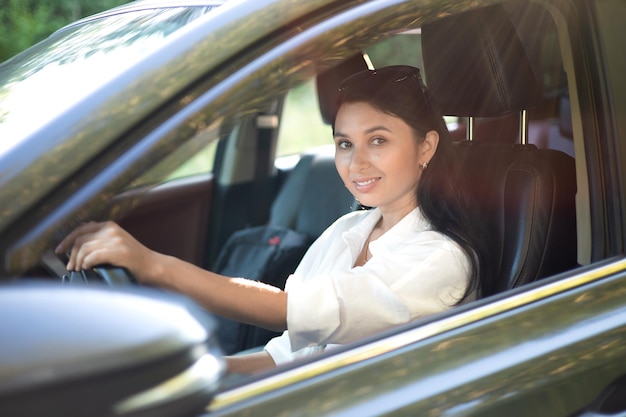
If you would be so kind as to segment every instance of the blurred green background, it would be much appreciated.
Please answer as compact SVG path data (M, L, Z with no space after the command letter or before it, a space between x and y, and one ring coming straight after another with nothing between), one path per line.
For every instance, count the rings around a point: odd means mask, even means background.
M4 61L23 50L43 39L56 30L65 25L86 16L129 2L129 0L0 0L0 62Z

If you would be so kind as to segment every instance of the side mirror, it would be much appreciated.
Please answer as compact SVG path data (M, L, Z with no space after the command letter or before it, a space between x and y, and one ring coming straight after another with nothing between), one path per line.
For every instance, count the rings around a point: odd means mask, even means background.
M34 282L0 285L0 415L38 416L43 415L84 416L136 415L169 416L200 414L210 401L226 369L225 361L213 335L215 324L210 316L186 298L154 289L137 287L112 287L104 285L66 286Z

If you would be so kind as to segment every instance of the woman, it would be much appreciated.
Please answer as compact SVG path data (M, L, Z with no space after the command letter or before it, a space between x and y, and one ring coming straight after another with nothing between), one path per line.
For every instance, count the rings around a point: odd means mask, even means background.
M76 270L107 263L125 267L142 283L166 287L189 295L214 313L239 321L278 331L286 330L283 335L270 341L263 352L229 358L229 371L240 373L261 370L322 350L332 344L343 344L402 323L437 312L474 297L479 289L479 266L483 266L486 252L462 189L453 152L442 117L432 108L418 70L407 66L393 66L374 71L365 71L349 77L341 85L333 131L336 148L336 167L345 185L362 205L375 208L347 214L331 225L311 247L288 282L285 291L246 279L225 277L196 267L178 259L148 250L113 222L85 224L72 232L57 248L58 253L72 250L67 269Z

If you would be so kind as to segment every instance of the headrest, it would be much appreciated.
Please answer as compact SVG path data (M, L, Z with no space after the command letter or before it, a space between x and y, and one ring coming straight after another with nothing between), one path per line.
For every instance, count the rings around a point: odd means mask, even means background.
M422 48L426 83L434 99L444 114L458 116L493 117L530 108L539 96L539 86L519 37L508 15L500 5L495 5L449 16L426 24L422 27Z
M368 69L367 64L362 54L358 54L325 71L317 76L317 91L320 110L323 121L327 124L331 124L334 115L339 85L347 77L358 72Z

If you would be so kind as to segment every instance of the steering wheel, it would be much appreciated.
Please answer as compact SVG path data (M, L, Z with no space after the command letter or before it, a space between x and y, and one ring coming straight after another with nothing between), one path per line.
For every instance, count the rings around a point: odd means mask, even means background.
M63 284L104 283L110 285L138 285L138 282L130 272L125 268L118 267L108 264L99 265L89 270L73 271L67 271L65 263L53 251L48 251L43 254L41 259L44 266L50 271L60 278Z
M110 265L100 265L92 269L98 275L99 275L104 282L110 285L126 285L131 284L135 285L139 283L137 281L134 277L126 268L118 267Z
M61 278L64 284L86 283L105 283L109 285L135 285L139 283L136 280L127 269L110 265L100 265L91 269L78 271L70 271Z

